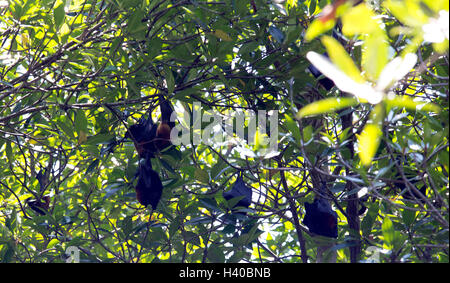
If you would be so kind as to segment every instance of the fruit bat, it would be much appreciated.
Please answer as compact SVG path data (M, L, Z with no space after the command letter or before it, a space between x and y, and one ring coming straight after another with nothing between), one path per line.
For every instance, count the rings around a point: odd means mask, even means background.
M251 188L248 187L243 180L242 177L238 177L231 190L223 193L223 197L227 200L238 197L243 197L243 198L239 200L235 207L243 207L247 208L250 206L252 198L252 192Z
M42 215L45 215L47 212L49 208L50 201L50 197L48 196L43 196L39 199L34 199L28 198L26 201L26 202L31 209L38 213Z
M151 160L148 155L141 163L138 168L138 180L137 184L135 188L137 200L143 205L147 207L150 203L153 209L156 209L162 194L163 185L157 172L152 169Z
M138 123L129 127L129 131L127 132L126 137L131 137L135 145L136 150L141 158L151 155L152 158L155 151L156 153L155 139L156 135L157 127L153 122L153 121L149 112L149 117L146 119L142 117Z
M146 156L154 157L154 152L162 150L171 145L170 136L171 131L175 126L175 122L171 122L170 118L174 110L169 101L160 96L160 100L161 120L159 124L154 123L151 117L151 111L149 111L147 118L141 118L137 124L130 126L125 137L130 137L133 141L140 157L142 158Z
M329 237L337 238L338 234L337 225L337 212L333 211L330 205L326 200L322 199L315 199L313 203L305 203L305 207L306 213L303 222L309 229L309 231L318 235Z
M166 99L160 96L160 103L161 119L160 123L157 128L156 133L156 146L160 151L171 145L170 139L170 135L171 131L175 126L175 122L171 121L171 116L174 111L172 106L170 102Z

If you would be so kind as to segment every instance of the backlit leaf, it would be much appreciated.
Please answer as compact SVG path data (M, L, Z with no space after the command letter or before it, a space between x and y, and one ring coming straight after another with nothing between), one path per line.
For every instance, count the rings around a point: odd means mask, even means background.
M326 48L330 59L337 67L356 82L360 83L365 82L358 68L355 64L353 60L348 54L343 47L337 40L332 37L328 36L322 36L322 42Z
M319 19L315 19L310 25L307 30L305 36L306 41L310 41L320 35L332 29L335 25L335 20L331 20L324 22Z
M395 240L396 232L395 234L395 229L393 224L389 217L385 217L381 227L382 228L382 232L384 239L385 242L389 245L393 244Z
M395 107L404 108L408 110L415 111L420 110L430 112L434 112L439 113L440 111L440 107L435 104L428 102L418 101L414 101L411 97L407 96L398 96L390 97L386 100L387 105L391 107Z
M377 150L381 140L382 132L380 126L375 124L367 124L363 130L363 132L358 136L359 150L359 156L363 165L367 166L370 165L373 158Z
M375 14L366 4L362 4L356 6L352 8L342 15L343 30L342 30L345 35L351 36L357 34L368 34L374 31L379 28L377 22L374 18Z
M354 98L329 98L311 103L300 109L300 110L297 114L297 118L301 118L332 112L348 107L354 106L360 103Z

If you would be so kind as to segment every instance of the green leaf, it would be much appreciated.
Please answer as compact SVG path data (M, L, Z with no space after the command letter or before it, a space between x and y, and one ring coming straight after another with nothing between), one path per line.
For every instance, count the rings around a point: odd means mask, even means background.
M246 256L246 252L244 251L234 251L234 253L228 260L227 258L227 263L237 263L241 262L242 259Z
M207 253L207 257L210 262L215 263L221 263L225 262L225 258L224 251L216 244L211 244L208 249Z
M173 93L175 86L175 82L173 74L170 68L171 67L165 66L164 68L164 72L167 85L167 90L169 95Z
M352 97L347 98L329 98L318 101L307 105L300 109L300 110L297 114L297 118L299 119L310 116L333 112L348 107L355 106L359 103L358 100Z
M168 231L169 235L169 237L171 237L176 234L176 233L179 229L182 222L180 216L178 216L170 223Z
M195 172L195 176L196 180L197 180L202 183L209 183L209 177L208 172L202 169L196 169Z
M146 25L142 22L142 18L144 17L144 12L141 10L139 9L135 11L132 17L129 17L127 29L129 33L135 34L145 29L146 29Z
M111 58L114 58L119 47L122 43L123 41L123 37L116 37L112 42L108 53Z
M387 37L384 30L378 29L376 31L371 33L365 38L363 46L364 51L362 58L362 68L366 73L368 78L374 81L378 78L381 73L386 65L388 61L389 46Z
M62 0L57 0L53 8L53 13L55 26L59 29L59 28L62 24L64 22L65 14L64 8L65 4Z
M98 165L100 161L99 159L95 159L88 167L85 172L86 175L93 171Z
M8 160L12 161L13 159L13 153L11 143L9 140L7 143L6 141L6 146L5 150L6 156L8 159Z
M404 243L407 237L407 235L403 234L398 231L396 231L394 224L390 219L388 216L386 216L381 226L383 237L385 244L391 249L398 250Z
M300 141L301 137L300 130L295 120L292 119L290 115L286 114L285 115L286 127L288 128L289 132L291 132L293 136L296 141Z
M213 198L199 198L199 207L203 207L216 212L220 212L221 210L218 205L217 201Z
M47 249L51 249L55 247L59 242L59 240L57 239L54 239L50 240L50 241L47 246Z
M310 25L307 30L305 35L305 39L306 41L310 41L312 40L318 36L332 29L335 25L335 20L329 20L325 22L324 22L319 18L320 19L315 19Z
M148 50L148 57L149 59L153 59L153 58L161 53L162 44L163 44L161 39L159 37L155 37L151 39L147 45L148 45L147 52Z
M60 118L62 119L57 120L56 123L59 127L69 138L74 139L75 139L74 130L68 120L67 116L64 116Z
M343 33L348 36L352 36L358 34L369 34L380 28L378 24L374 17L375 17L375 13L368 7L364 4L360 4L352 8L342 15Z
M393 224L389 217L386 216L382 224L382 232L384 239L385 242L390 245L391 244L394 242L395 238L395 229Z
M345 50L343 46L335 39L329 36L323 36L321 40L327 50L330 60L343 72L355 81L359 83L364 83L365 81L361 74L360 70L358 68L355 64L353 60Z
M88 137L86 144L94 145L107 142L111 140L114 136L110 134L96 134L98 135Z
M310 15L314 15L314 13L316 10L317 0L311 0L310 2L309 9L308 7L309 13Z
M304 127L302 133L303 131L303 140L305 143L309 141L313 138L313 133L314 131L312 125L307 125L309 126Z
M127 216L121 221L120 225L125 236L129 235L132 231L133 227L133 223L132 218L131 216Z
M84 131L82 132L87 132L87 128L88 122L85 114L83 110L79 110L76 112L75 119L75 128L77 132Z
M186 241L198 246L201 244L200 239L198 235L190 231L183 231L183 237L185 240Z
M379 208L379 204L377 203L371 203L368 208L368 210L364 218L361 222L361 229L364 236L366 236L370 235L373 226L378 215Z
M403 221L406 227L410 227L413 224L417 214L418 213L415 208L409 209L404 208L401 212L402 218Z
M404 108L408 110L414 111L421 110L423 111L439 113L440 111L440 107L435 104L428 102L419 101L415 101L410 97L405 95L401 96L402 95L397 95L393 97L389 97L385 101L389 107L395 107Z
M239 203L239 201L245 198L245 196L236 196L238 197L234 197L228 200L227 199L228 208L232 209L233 208Z
M381 139L382 133L380 126L376 124L367 124L364 128L362 132L358 137L359 156L363 165L366 166L370 165L375 154L377 150Z

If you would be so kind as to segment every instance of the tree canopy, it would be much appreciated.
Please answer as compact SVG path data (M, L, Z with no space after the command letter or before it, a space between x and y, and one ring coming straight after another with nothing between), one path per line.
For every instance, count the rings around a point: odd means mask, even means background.
M3 262L70 262L75 249L80 262L319 262L448 262L449 244L449 134L448 49L449 43L448 0L390 0L386 1L274 0L12 0L0 2L0 257ZM162 180L163 192L157 208L143 207L136 199L135 190L140 161L132 139L127 134L129 128L149 115L156 123L160 117L161 96L171 102L177 114L176 126L188 130L187 141L156 153L150 164ZM304 223L305 209L315 199L325 200L337 215L337 238L321 236L311 232ZM238 180L242 196L224 198ZM215 115L228 123L215 123L201 118ZM251 189L251 204L242 208L248 195L247 187ZM194 140L208 130L211 139ZM257 119L238 120L239 112ZM228 131L226 125L242 128L242 132Z

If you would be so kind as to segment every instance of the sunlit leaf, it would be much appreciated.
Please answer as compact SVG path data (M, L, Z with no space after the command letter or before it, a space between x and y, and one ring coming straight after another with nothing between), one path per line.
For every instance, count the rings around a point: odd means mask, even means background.
M303 107L297 114L297 118L301 118L332 112L348 107L354 106L360 103L354 98L328 98L318 101L314 102Z
M259 129L255 132L254 139L254 150L257 151L267 146L269 142L269 139L267 133L265 133L261 132Z
M379 28L377 21L374 18L375 14L366 4L362 4L354 7L350 9L342 15L343 33L350 36L357 34L367 34L371 33Z
M335 20L331 20L324 22L319 19L315 19L309 26L307 30L305 36L306 41L310 41L320 35L332 29L335 25Z
M285 114L286 126L288 129L292 134L295 140L299 141L301 139L300 130L295 120L292 119L290 115Z
M385 2L384 1L383 5L388 8L391 13L398 19L403 23L409 26L421 26L427 22L428 18L420 6L419 1L407 1L389 0Z
M303 131L303 140L305 143L309 141L313 138L313 127L311 125L307 125L309 126L304 127L302 133Z
M381 139L382 133L379 125L373 124L367 124L364 128L362 132L358 137L358 144L359 156L363 165L366 166L370 165L375 154L377 150Z
M397 95L395 96L389 96L386 100L387 105L391 107L395 107L404 108L413 111L421 110L422 111L432 112L439 113L440 111L440 107L435 104L428 102L419 101L415 101L410 97L405 95L401 96Z
M297 0L286 0L286 5L285 3L286 9L293 7L292 8L297 6L298 5L297 1L298 2Z
M385 216L384 220L381 227L384 240L388 245L392 245L394 243L396 234L395 232L396 232L393 224L389 217Z
M367 51L363 53L362 60L362 68L366 73L366 77L373 81L374 81L379 77L387 63L388 60L389 46L387 37L384 31L380 29L376 29L375 31L366 36L364 41L363 48Z
M358 68L355 64L353 60L348 54L343 47L337 40L332 37L328 36L323 36L321 40L327 50L328 55L331 61L343 72L356 82L361 84L364 80Z

